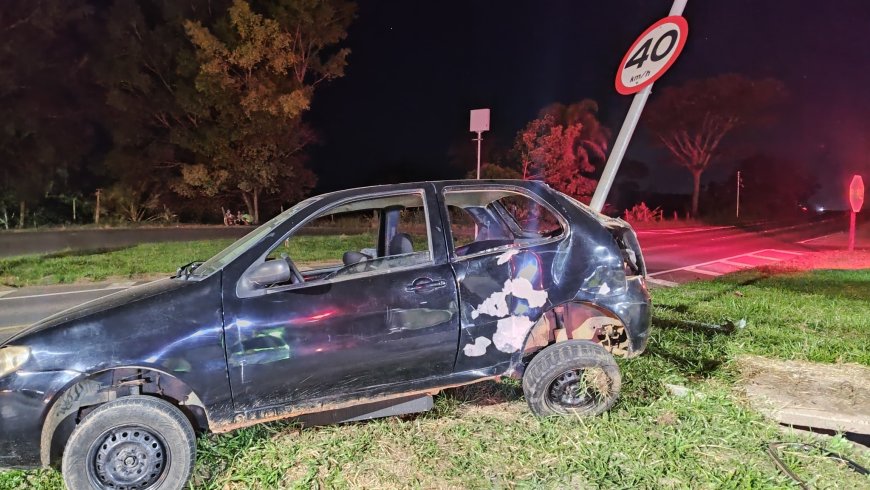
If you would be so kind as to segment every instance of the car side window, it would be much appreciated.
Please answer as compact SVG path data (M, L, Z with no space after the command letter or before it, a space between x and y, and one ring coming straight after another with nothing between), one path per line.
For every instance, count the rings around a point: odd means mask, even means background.
M372 197L342 203L321 211L279 243L268 253L266 260L289 260L301 274L306 284L365 273L385 272L392 269L425 264L432 262L426 209L421 191L406 194Z
M547 207L530 196L519 191L500 189L448 190L444 191L444 200L447 207L451 234L453 238L454 255L460 257L502 248L529 246L561 235L564 231L562 221Z

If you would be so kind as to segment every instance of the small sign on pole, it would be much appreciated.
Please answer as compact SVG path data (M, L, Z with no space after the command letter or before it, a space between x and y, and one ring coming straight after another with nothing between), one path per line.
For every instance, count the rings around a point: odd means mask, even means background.
M490 111L489 107L484 109L470 110L470 132L477 132L477 138L472 141L477 141L477 179L480 180L481 164L481 154L482 132L488 131L490 128Z
M853 252L855 244L856 222L856 216L859 211L860 213L864 200L864 186L862 177L859 175L854 175L850 184L849 191L849 197L851 209L850 218L849 237L848 250Z

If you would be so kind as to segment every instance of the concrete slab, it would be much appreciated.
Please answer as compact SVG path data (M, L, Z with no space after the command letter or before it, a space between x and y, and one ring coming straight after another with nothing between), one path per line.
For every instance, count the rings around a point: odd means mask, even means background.
M782 424L818 428L862 434L870 434L870 368L854 364L824 364L801 361L785 361L747 355L739 360L741 375L740 385L753 407Z

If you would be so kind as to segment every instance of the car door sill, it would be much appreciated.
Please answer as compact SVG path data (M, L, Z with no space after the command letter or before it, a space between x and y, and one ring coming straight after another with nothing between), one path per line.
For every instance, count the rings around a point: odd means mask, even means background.
M506 362L494 366L455 373L449 375L418 380L409 383L381 385L347 395L311 400L301 403L278 406L272 406L237 412L231 421L224 423L212 421L209 428L216 433L223 433L259 423L287 419L320 412L336 411L354 406L404 398L410 398L428 395L434 395L445 389L491 380L503 376L508 369L510 363Z

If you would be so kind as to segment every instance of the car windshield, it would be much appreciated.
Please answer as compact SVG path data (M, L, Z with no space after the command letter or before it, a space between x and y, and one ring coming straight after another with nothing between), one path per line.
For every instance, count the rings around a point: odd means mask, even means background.
M192 277L204 277L224 267L269 233L281 223L303 209L321 198L319 195L300 202L291 208L281 213L270 220L233 243L223 250L196 268L191 274Z

